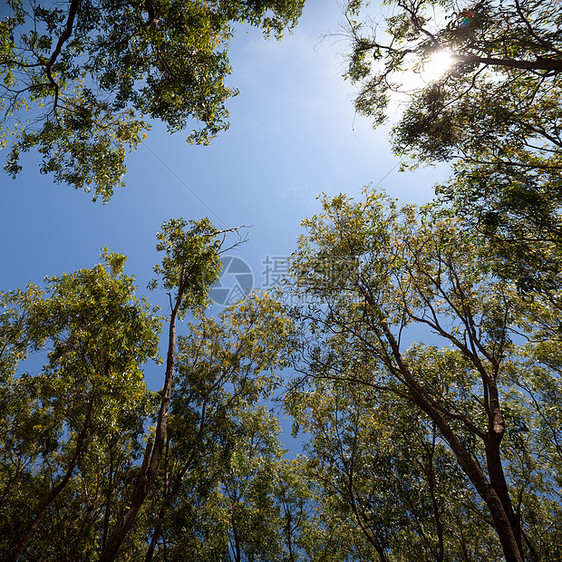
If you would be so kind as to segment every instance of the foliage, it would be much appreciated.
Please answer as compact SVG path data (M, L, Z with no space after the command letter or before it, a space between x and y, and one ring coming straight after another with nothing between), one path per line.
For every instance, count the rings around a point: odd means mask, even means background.
M393 134L396 151L423 161L454 161L454 177L438 191L452 205L398 206L382 194L366 191L360 203L343 196L323 199L323 212L308 220L292 263L293 289L302 298L289 319L286 308L267 295L252 295L212 318L206 314L210 289L219 277L227 239L236 229L220 231L208 221L169 220L156 237L162 259L150 288L164 290L169 300L162 390L147 391L142 364L157 357L161 321L146 300L136 298L133 278L122 273L126 257L104 251L102 264L0 295L0 559L170 560L235 561L468 560L548 561L562 559L562 417L560 291L560 96L561 10L554 0L485 1L469 7L450 0L395 0L376 35L358 16L366 3L352 0L347 15L354 46L348 76L363 85L356 107L380 124L407 68L419 73L438 50L450 50L454 63L440 79L416 89ZM5 143L13 145L6 168L17 175L20 153L36 147L43 156L42 171L108 200L121 178L125 148L137 146L150 119L162 119L172 132L200 122L190 140L206 142L226 126L227 43L235 24L246 21L278 36L295 23L303 1L163 0L127 3L84 0L44 6L11 0L12 14L0 24L0 62L3 70ZM280 426L267 401L282 385L281 371L292 365L298 373L283 401L297 432L308 435L304 456L289 460L279 440ZM15 125L24 109L30 109L28 125Z
M498 560L500 554L484 509L466 477L439 436L434 423L390 393L376 393L344 381L318 377L306 390L297 387L290 393L287 405L303 429L313 437L306 446L308 461L308 478L317 484L320 515L340 553L347 553L352 560L451 560L463 553L466 559Z
M353 44L348 75L362 86L355 105L359 111L373 117L375 125L383 121L389 100L406 89L403 85L406 76L418 73L417 86L408 92L408 103L399 122L393 129L394 148L398 154L412 156L417 162L454 161L454 176L450 182L437 188L443 199L451 202L457 213L469 219L466 228L477 228L494 243L493 249L503 259L497 273L518 281L520 291L550 294L560 284L561 238L560 208L562 203L560 179L561 159L560 114L562 57L561 5L555 0L512 0L501 2L486 0L472 4L450 0L390 1L387 14L375 23L360 15L363 2L350 2L348 16L350 34ZM440 78L424 82L422 76L434 55L449 52L453 63Z
M176 290L176 300L180 297L179 312L182 318L188 310L196 311L208 307L208 292L220 274L221 266L220 257L221 241L217 237L220 233L211 223L208 219L187 222L183 219L172 219L163 225L162 230L157 236L157 250L164 253L162 264L155 266L154 270L160 279L161 287L167 291ZM158 287L158 280L153 280L149 286L153 289Z
M156 270L172 304L168 326L168 351L162 392L147 392L142 366L147 360L158 360L158 333L162 322L145 300L134 297L133 278L122 273L126 257L104 251L102 265L49 279L44 289L36 286L1 294L0 327L0 511L2 515L0 556L6 560L115 559L176 559L188 552L191 558L214 560L236 550L238 559L258 556L277 561L288 550L298 551L301 521L286 522L292 513L301 518L308 494L293 463L285 460L276 419L260 403L279 387L278 369L287 366L295 329L279 303L264 295L253 295L214 318L204 316L208 291L219 274L223 237L207 220L190 223L177 218L164 224L157 243L165 258ZM191 311L193 319L176 339L176 320Z
M311 433L311 466L317 482L326 492L326 511L336 510L359 527L364 535L355 540L364 549L373 548L381 560L395 560L406 551L414 558L443 560L465 552L495 560L502 551L507 560L521 560L530 553L545 561L554 553L548 549L560 542L559 477L554 468L556 454L551 446L549 460L543 465L543 440L552 403L539 398L552 382L552 368L546 360L555 360L559 337L555 312L545 303L527 303L510 283L497 279L492 272L489 249L463 229L461 220L430 205L418 211L410 205L399 210L393 202L368 190L357 204L342 195L323 199L323 213L303 222L309 232L302 237L293 262L294 283L308 303L300 312L305 335L303 376L287 403L297 422ZM426 342L405 346L414 327ZM523 330L533 341L528 346L517 343ZM537 356L535 338L540 338L546 355ZM532 371L543 374L544 381L525 375ZM536 522L549 513L538 530Z
M302 9L302 0L264 0L248 2L241 0L220 0L209 2L194 0L154 0L128 2L93 0L69 0L59 3L10 0L11 13L0 24L0 82L4 98L1 106L2 146L11 146L5 168L14 177L21 169L20 154L36 148L42 157L41 173L52 173L55 181L93 192L93 198L110 199L114 189L123 183L125 151L135 149L146 133L151 119L162 120L172 133L199 124L188 136L189 141L205 144L228 125L225 101L236 93L225 82L230 70L227 54L228 41L237 23L246 22L280 38L283 30L294 26Z
M22 553L37 530L42 538L33 543L30 551L52 556L76 547L83 538L81 533L92 511L116 509L119 503L106 504L107 479L121 479L137 457L143 430L143 420L150 405L140 365L157 355L157 335L160 323L146 303L135 298L132 278L122 274L123 256L104 253L105 264L50 280L44 291L30 284L27 290L2 294L2 333L6 339L4 358L23 360L32 352L41 354L46 362L34 375L16 370L16 361L2 370L1 455L2 506L4 527L2 549L7 560L9 551ZM89 511L69 517L61 516L63 522L59 534L54 534L41 522L53 504L64 513L86 482L90 488L84 502ZM104 462L110 455L112 459L110 467Z
M292 326L279 304L267 297L254 295L239 305L228 309L216 319L204 318L189 326L187 334L179 338L177 363L163 465L165 485L155 494L163 498L150 540L156 559L165 552L196 551L201 559L215 559L216 551L227 549L229 527L235 523L227 517L223 491L225 486L235 486L232 464L242 463L253 447L263 443L271 464L282 456L277 436L279 430L275 420L258 408L258 402L269 395L280 384L274 369L285 367ZM260 520L244 522L252 534L258 534L254 526L263 524Z
M176 337L177 321L182 319L188 311L198 314L205 308L207 296L220 271L219 257L223 240L216 238L222 233L216 230L208 219L187 222L182 219L173 219L162 225L162 231L157 235L158 241L157 250L164 252L162 263L154 268L161 279L161 285L169 292L170 312L165 373L154 434L147 442L144 456L127 509L121 511L102 551L100 559L103 562L113 561L127 538L150 493L156 484L167 444L167 432L176 363ZM156 288L159 283L155 280L150 284L150 288Z

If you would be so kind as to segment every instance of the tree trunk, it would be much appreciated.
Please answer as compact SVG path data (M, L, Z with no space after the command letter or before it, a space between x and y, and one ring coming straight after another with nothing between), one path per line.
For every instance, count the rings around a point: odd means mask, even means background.
M109 562L115 560L119 549L133 524L138 513L158 475L158 471L164 448L174 372L175 356L176 321L183 295L182 287L180 287L171 315L169 329L169 338L166 369L160 409L158 415L154 445L149 440L141 469L129 508L121 513L110 536L107 541L100 557L100 562Z
M23 554L41 522L47 513L52 504L67 485L72 475L74 469L82 452L82 449L90 426L91 416L94 400L91 395L82 429L79 434L76 443L76 447L66 472L62 479L57 486L53 488L47 499L33 521L17 549L11 559L12 562L17 562Z
M496 452L487 459L492 468L495 479L493 483L488 479L479 464L462 443L441 412L432 400L420 385L401 355L398 344L385 321L381 320L382 331L390 346L396 365L393 369L398 369L408 389L413 402L432 419L442 436L446 440L460 465L488 507L507 562L524 562L520 540L517 540L519 525L514 527L513 512L504 478L502 487L503 470L499 450L499 444L501 437L497 441ZM502 412L492 404L491 411L496 412L492 421L499 436L503 428L503 420L496 415ZM499 490L495 488L494 483L498 486Z
M485 441L486 456L488 472L490 483L496 492L501 502L505 512L510 522L519 551L522 552L522 541L520 524L518 516L515 514L509 493L501 459L500 444L503 438L505 431L505 424L499 403L499 396L495 379L491 376L487 382L490 408L489 414L488 431Z

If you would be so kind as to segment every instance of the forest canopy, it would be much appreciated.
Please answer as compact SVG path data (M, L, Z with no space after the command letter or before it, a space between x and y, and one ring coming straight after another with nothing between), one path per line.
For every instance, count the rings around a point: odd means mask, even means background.
M561 341L558 311L544 298L527 299L512 282L498 278L488 257L494 250L464 228L461 219L433 204L418 209L410 205L401 208L384 194L368 191L358 203L344 196L323 199L323 211L305 221L306 231L293 258L291 291L300 296L300 307L290 309L267 294L251 295L214 318L205 314L208 293L216 279L226 236L205 220L190 224L177 218L164 224L157 243L163 257L154 286L170 293L170 309L165 320L146 300L135 297L134 279L123 272L126 257L106 252L100 265L50 279L47 285L2 293L2 393L1 454L3 559L24 559L84 556L89 559L175 559L184 551L204 560L347 560L452 559L464 552L467 559L550 560L558 558L562 532L560 404ZM297 433L303 430L304 454L290 460L281 443L279 422L263 400L281 399ZM162 392L148 392L143 377L144 362L158 359L157 341L163 324L167 349ZM29 354L41 350L46 363L33 374L19 367ZM282 371L290 366L295 374L290 382L283 382ZM186 326L176 321L188 313L192 319ZM410 345L411 333L427 335Z
M218 228L209 220L167 219L156 236L157 263L149 296L141 296L121 254L104 249L99 264L0 292L0 559L13 560L136 560L398 562L405 560L543 562L562 559L562 395L560 105L562 62L562 6L553 0L459 2L450 0L390 0L376 16L367 2L351 0L344 15L351 49L347 77L360 87L355 107L380 126L399 92L406 102L390 137L397 154L413 167L443 160L451 165L451 178L437 187L435 200L421 206L400 203L379 189L365 188L360 197L322 194L318 212L305 219L281 292L253 292L219 311L210 307L211 290L220 280L223 256L241 248L240 228ZM159 1L134 2L78 0L44 6L14 1L0 28L5 127L12 127L8 173L19 172L19 154L36 147L43 158L42 172L108 200L121 180L125 147L135 147L151 120L160 119L174 132L200 122L190 139L203 143L226 127L227 42L237 22L248 22L277 37L297 23L302 1ZM446 51L452 63L438 76L403 92L407 73L422 74L434 55ZM302 447L299 452L285 450L281 426L286 417ZM159 391L147 388L147 369L160 372Z

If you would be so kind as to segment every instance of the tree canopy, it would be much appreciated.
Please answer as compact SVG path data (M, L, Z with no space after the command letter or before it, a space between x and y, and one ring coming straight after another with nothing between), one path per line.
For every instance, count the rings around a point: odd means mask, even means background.
M204 314L208 292L217 277L225 237L207 219L190 223L179 218L164 223L157 242L163 256L153 288L161 287L170 297L162 391L148 392L143 379L143 362L158 359L158 334L164 321L145 300L136 298L133 278L124 274L125 256L104 252L102 265L52 278L44 288L33 285L1 295L0 477L3 559L22 560L66 558L172 560L187 554L203 560L377 560L428 559L552 560L560 557L562 526L560 419L560 330L557 310L546 296L527 299L512 282L495 276L492 251L455 216L437 205L399 207L382 194L367 191L358 203L342 195L323 199L323 212L309 219L292 264L293 290L304 299L292 310L266 295L252 295L213 318ZM305 456L288 459L279 440L279 422L263 402L282 386L282 370L290 365L298 372L282 398L296 430L306 432ZM31 353L40 354L35 362L24 363ZM178 325L189 314L190 323Z
M298 314L304 324L302 379L289 394L288 405L298 424L313 436L308 447L313 474L325 492L324 506L353 520L363 536L363 548L372 549L381 560L395 560L406 554L413 559L452 559L463 551L466 557L496 559L502 551L507 561L556 558L561 529L558 454L543 432L557 416L543 400L545 387L555 383L560 342L556 312L543 303L527 303L512 284L494 276L489 247L462 228L462 221L432 204L418 211L410 205L401 209L377 193L366 192L363 201L355 202L342 195L323 200L323 212L303 222L308 230L295 254L292 269L296 288L307 301ZM407 346L412 331L422 340ZM519 340L521 331L529 336L529 344ZM541 531L535 535L537 521L542 520ZM544 346L547 356L536 353Z
M498 254L504 258L499 273L518 279L520 290L548 292L560 282L561 196L560 175L561 157L560 116L562 56L561 8L559 2L548 0L485 1L473 3L401 0L387 3L387 13L373 21L361 11L363 2L350 2L348 14L349 30L353 45L348 74L361 88L356 103L357 110L373 117L375 124L383 122L390 98L408 89L409 100L400 120L393 128L393 140L396 153L413 157L418 162L451 161L454 165L454 175L450 182L437 188L443 199L452 201L458 213L471 218L473 226L495 241ZM423 82L423 70L437 53L449 53L451 62L439 78ZM407 89L404 84L407 73L418 73L418 80Z
M163 319L145 300L136 298L133 278L122 273L126 257L106 252L101 265L50 279L45 289L30 284L28 288L1 294L0 468L1 554L3 559L87 559L168 559L187 549L209 560L223 559L230 552L248 552L265 560L270 553L296 549L297 525L286 530L283 521L306 500L306 492L287 483L299 480L279 443L279 423L260 403L279 385L278 371L288 364L293 328L281 305L267 296L253 295L214 318L205 317L206 297L220 270L221 235L206 219L192 224L176 219L164 223L157 247L165 253L161 264L155 269L170 297L166 356L162 390L156 393L146 389L142 365L149 360L158 361L158 340ZM191 313L191 321L177 338L177 320ZM32 352L41 356L28 371L20 366ZM261 536L271 523L270 536Z
M223 0L208 2L196 0L155 0L137 1L71 0L60 3L10 0L11 14L0 23L0 85L3 95L0 118L3 145L11 148L4 168L14 177L21 169L20 154L35 148L42 157L41 173L53 175L54 181L89 191L106 202L122 181L125 171L125 153L137 146L150 126L150 120L161 120L172 133L192 126L189 141L207 143L220 131L228 128L226 100L237 92L225 82L230 70L227 52L228 42L237 23L245 22L263 29L265 34L280 38L283 31L294 26L301 12L303 0Z
M125 273L126 256L103 250L100 264L0 293L0 558L8 560L197 560L212 562L493 561L562 560L562 363L560 202L560 77L562 69L562 6L553 0L489 0L467 5L451 0L395 0L377 22L368 20L367 1L349 0L346 16L353 47L348 75L362 87L356 107L380 125L408 73L421 74L437 52L449 52L452 62L440 77L414 85L393 136L395 151L423 163L441 160L453 164L452 179L437 188L439 198L423 206L400 205L383 192L365 188L361 198L321 195L321 211L305 220L285 285L293 307L266 293L252 293L219 312L209 309L211 289L220 278L223 254L241 243L237 228L218 229L208 220L169 219L156 236L161 259L149 288L165 295L165 315L136 293L134 277ZM174 132L200 122L190 139L204 143L226 126L227 42L237 23L247 22L277 36L297 22L301 0L150 0L136 1L76 0L44 5L11 0L11 15L0 24L0 66L3 72L5 145L12 145L6 169L16 175L21 153L36 147L43 156L43 172L107 200L122 176L125 147L138 144L151 119L161 119ZM281 443L281 407L301 440L303 454L289 455ZM147 365L162 372L160 390L151 392L144 381Z

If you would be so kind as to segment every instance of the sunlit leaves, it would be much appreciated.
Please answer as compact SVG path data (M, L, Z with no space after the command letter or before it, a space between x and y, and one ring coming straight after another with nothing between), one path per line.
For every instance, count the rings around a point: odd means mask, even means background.
M18 373L18 378L12 378L15 361L10 365L12 373L4 368L0 430L2 443L0 476L3 488L3 518L14 519L1 548L6 555L23 548L46 551L47 526L41 524L53 504L62 509L71 505L82 486L94 496L75 506L76 512L66 515L58 535L49 537L53 550L60 549L75 520L85 517L83 525L92 525L83 509L103 510L106 491L112 487L118 471L130 467L138 452L138 441L144 430L143 418L150 409L141 368L142 363L157 357L157 333L161 325L148 305L135 297L132 279L122 273L125 257L106 253L104 257L107 264L50 279L42 292L30 285L26 293L19 291L3 294L5 351L13 351L5 359L17 359L32 351L44 360L43 366L35 365L31 373ZM118 448L129 451L124 459ZM104 462L110 455L113 459L108 467ZM114 503L108 510L114 509L120 504Z
M526 301L514 285L495 276L494 252L456 216L432 203L418 210L409 204L401 209L381 195L367 191L359 202L344 196L323 199L323 212L304 222L306 229L292 263L294 286L306 304L294 313L308 331L303 343L302 374L287 397L286 406L295 418L295 428L310 433L311 471L327 497L325 512L336 512L350 525L359 525L358 545L378 552L380 557L406 551L411 559L441 558L463 550L477 557L492 558L528 547L508 547L500 531L501 547L485 520L490 517L497 521L498 513L487 492L494 490L516 535L520 524L526 532L536 528L538 498L542 494L558 495L557 474L547 476L540 461L545 401L529 373L544 371L541 362L552 361L551 371L557 371L557 323L547 303ZM558 515L554 514L549 532L557 537ZM522 499L514 506L506 491ZM522 332L534 340L523 346ZM536 536L537 550L545 544ZM471 540L475 536L486 536L485 541ZM396 477L396 488L386 491Z
M278 441L279 426L275 416L259 403L280 387L279 371L288 365L295 341L295 328L281 304L266 295L253 295L214 318L203 316L206 294L219 272L221 241L207 219L191 225L180 219L166 222L159 237L159 248L165 256L157 270L164 288L170 291L176 310L196 312L179 340L171 339L173 361L168 361L163 392L150 394L145 387L143 363L156 358L160 320L148 304L134 296L133 278L124 274L125 256L103 251L103 265L48 279L43 290L31 285L26 290L2 294L0 417L0 510L3 522L0 549L2 556L74 557L77 551L96 559L108 548L120 519L134 508L138 513L133 526L119 538L118 551L135 559L151 553L159 559L163 552L190 552L199 559L214 560L236 550L244 556L277 559L292 549L294 560L303 547L299 537L307 518L309 493ZM143 474L142 451L149 462L160 431L161 451L148 487L138 498L134 493ZM20 364L33 352L42 359L29 373L21 372ZM230 542L235 534L241 538L236 549Z
M62 5L11 2L12 11L0 24L0 80L4 101L1 107L0 128L2 146L12 146L4 169L14 177L21 171L21 153L34 149L42 156L41 173L52 174L55 181L92 192L94 200L100 196L106 203L122 183L126 150L136 149L152 119L162 120L171 132L192 128L188 141L205 144L228 127L227 99L238 93L226 84L230 69L227 53L228 41L237 23L246 22L280 38L284 30L294 27L301 12L303 0L245 2L231 0L209 3L196 0L181 0L122 4L111 2L70 0Z
M217 280L221 270L220 253L221 242L217 237L218 231L208 219L189 223L182 219L172 219L163 225L162 230L157 236L157 250L164 253L162 263L154 268L156 274L160 277L163 288L169 291L174 290L181 301L179 309L183 315L189 309L197 310L206 307L208 294L213 283ZM158 285L156 280L151 283L152 289Z
M353 43L348 75L362 86L355 103L359 111L372 117L376 126L385 118L388 102L397 91L405 92L409 76L418 71L417 83L407 93L407 102L392 135L395 150L399 155L413 157L413 163L454 162L453 179L437 189L441 198L467 220L466 229L475 229L494 244L491 249L499 257L494 269L498 275L517 281L522 292L543 294L555 300L554 292L560 285L560 147L561 52L562 34L553 23L562 17L559 3L552 0L544 1L479 2L473 6L461 6L455 1L390 2L375 26L371 26L368 9L361 11L362 2L350 3L349 33ZM453 63L440 77L425 84L420 78L435 52L450 52Z

